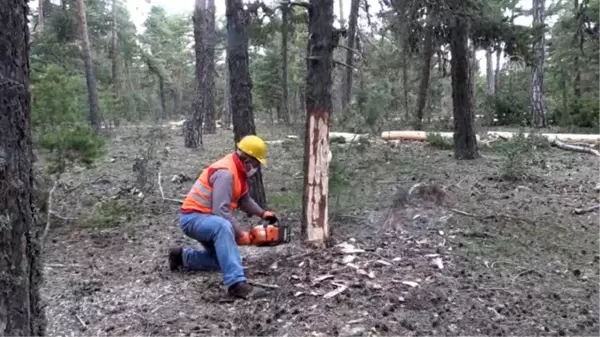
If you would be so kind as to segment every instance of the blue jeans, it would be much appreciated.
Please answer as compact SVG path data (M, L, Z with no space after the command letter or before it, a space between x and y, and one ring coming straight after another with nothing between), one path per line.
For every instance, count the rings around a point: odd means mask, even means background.
M239 251L235 240L235 236L232 224L225 218L213 215L200 213L182 213L180 217L180 227L185 235L198 241L204 246L205 250L201 251L189 248L183 248L183 264L184 268L192 270L222 270L224 283L228 287L240 281L246 281Z

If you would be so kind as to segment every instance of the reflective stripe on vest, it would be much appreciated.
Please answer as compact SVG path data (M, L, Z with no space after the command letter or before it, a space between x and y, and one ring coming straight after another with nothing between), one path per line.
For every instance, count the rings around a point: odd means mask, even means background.
M212 214L212 187L210 184L210 180L209 173L210 169L226 169L231 173L233 178L232 185L232 199L230 203L230 209L236 209L238 205L238 201L242 194L242 185L232 154L229 154L211 165L202 172L188 193L182 206L182 210L195 211L208 214Z

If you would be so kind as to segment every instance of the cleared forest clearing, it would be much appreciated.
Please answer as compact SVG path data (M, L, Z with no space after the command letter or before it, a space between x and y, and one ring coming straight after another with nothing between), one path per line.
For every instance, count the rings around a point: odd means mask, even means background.
M340 335L529 335L537 334L598 335L598 261L598 211L576 214L575 210L598 204L597 157L549 148L538 148L535 155L528 155L525 178L514 181L505 178L511 151L481 150L482 158L471 161L454 161L451 150L442 150L420 142L387 143L380 141L332 144L333 161L330 168L330 225L335 246L324 250L307 250L299 240L301 199L303 140L284 137L293 131L258 124L258 132L268 140L285 140L270 145L270 166L262 173L269 204L294 231L292 243L274 248L242 247L244 262L250 280L269 286L267 299L252 301L230 301L225 295L220 273L171 273L165 256L170 245L188 241L177 226L179 205L162 200L156 175L160 169L165 198L181 199L188 190L202 167L233 148L230 129L204 136L204 151L184 149L182 131L167 128L119 129L107 145L108 156L89 170L75 168L64 174L53 195L52 224L45 247L45 282L42 289L48 321L48 335L291 335L319 336Z

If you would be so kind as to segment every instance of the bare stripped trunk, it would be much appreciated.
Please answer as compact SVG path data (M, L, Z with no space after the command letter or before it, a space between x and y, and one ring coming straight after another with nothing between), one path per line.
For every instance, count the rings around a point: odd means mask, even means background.
M205 118L204 123L205 127L204 131L209 134L212 134L216 132L214 98L215 76L215 52L216 42L215 19L215 12L216 12L214 0L206 0L206 17L204 30L206 38L206 45L205 68L206 84L204 100L204 108Z
M455 155L456 159L474 159L478 157L476 138L473 124L473 92L471 88L471 70L474 66L470 60L470 53L468 43L468 29L467 24L464 19L454 17L450 31L451 69L453 106Z
M354 49L356 38L356 33L359 4L360 0L352 0L349 21L349 26L347 38L347 46L350 48L346 50L346 57L345 61L348 66L344 71L345 73L343 77L344 82L342 95L342 113L346 110L348 105L350 104L352 91L353 71L352 67L354 58L353 52L349 49Z
M280 113L280 117L282 118L286 125L290 125L290 120L288 90L288 36L289 12L291 8L289 2L287 2L282 5L281 9L282 13L282 39L281 43L282 55L282 93Z
M249 15L243 8L243 4L242 0L226 0L227 31L228 38L227 47L227 61L230 76L229 83L229 90L231 97L231 107L234 130L234 139L236 143L245 136L256 133L252 108L252 83L249 72L248 41L248 35ZM266 208L266 197L262 180L262 174L260 168L257 173L250 179L249 183L250 195L261 207Z
M90 122L95 133L98 134L100 127L100 112L98 104L95 73L94 75L92 58L86 20L85 9L83 0L76 0L75 2L77 10L77 18L78 26L81 42L82 54L84 62L84 67L88 92L88 99L90 115Z
M39 252L39 245L36 239L36 229L34 209L34 189L33 156L30 127L29 62L29 32L27 24L28 4L23 0L1 1L0 8L0 73L0 196L0 336L21 336L44 335L45 319L40 300L39 287L42 280Z
M533 50L530 99L532 118L532 126L536 128L542 128L547 126L547 116L543 93L544 87L543 83L544 77L545 49L544 51L545 41L545 37L543 32L541 32L534 41L532 48ZM533 28L541 28L544 24L544 4L545 0L533 0Z
M202 147L202 136L203 108L205 104L206 84L206 77L207 75L205 71L206 53L205 37L204 30L205 22L206 0L196 0L193 18L193 23L195 46L195 56L196 60L195 65L195 92L192 104L192 114L188 121L186 121L184 131L184 146L190 148L195 148Z
M424 115L424 111L426 104L430 78L431 60L433 56L434 49L433 48L433 23L434 15L430 12L427 16L427 22L423 53L423 60L421 76L417 101L417 107L415 125L415 130L422 130L423 126L422 124Z
M494 80L493 57L493 53L491 47L487 47L486 50L486 80L487 84L486 88L486 92L489 96L494 94L495 85L494 87Z
M302 220L302 236L307 241L322 246L326 244L329 236L328 217L328 178L329 124L332 107L331 87L332 81L333 25L333 0L311 0L309 10L309 39L307 51L306 105L307 111L304 162L304 184Z

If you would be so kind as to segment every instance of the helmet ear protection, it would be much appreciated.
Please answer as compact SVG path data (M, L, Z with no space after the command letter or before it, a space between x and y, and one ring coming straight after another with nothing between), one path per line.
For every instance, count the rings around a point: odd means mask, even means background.
M261 163L262 165L266 166L267 162L267 147L265 142L259 137L255 135L249 135L244 137L238 142L237 147L238 151L245 155L241 157L250 157L255 159Z

